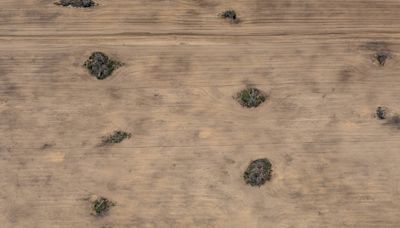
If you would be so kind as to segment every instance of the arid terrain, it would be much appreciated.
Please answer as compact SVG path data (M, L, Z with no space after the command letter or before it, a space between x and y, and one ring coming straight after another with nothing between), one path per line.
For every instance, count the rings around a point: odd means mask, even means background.
M63 7L53 3L57 0L0 0L0 228L108 228L131 227L324 228L337 227L376 228L400 228L400 111L400 1L342 0L98 0L96 6L88 8ZM103 80L95 79L83 65L94 51L101 51L122 64ZM267 157L272 163L272 178L260 187L247 185L242 177L250 161ZM268 94L266 101L256 108L242 107L233 97L245 87L255 87ZM115 203L104 216L93 215L91 198L104 197ZM105 145L108 136L117 130L129 133L123 141ZM238 14L235 22L221 18L220 13L231 8ZM378 106L387 107L387 117L381 120L375 116ZM387 57L382 65L378 60L379 54Z

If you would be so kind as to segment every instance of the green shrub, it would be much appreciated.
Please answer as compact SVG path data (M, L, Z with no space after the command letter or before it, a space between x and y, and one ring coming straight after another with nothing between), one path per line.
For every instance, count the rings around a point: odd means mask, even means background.
M252 186L260 186L271 179L272 168L272 164L271 163L268 159L264 158L265 159L258 159L251 162L250 163L243 176L246 183Z
M256 88L248 88L239 92L236 98L237 98L238 102L244 107L250 108L254 108L257 107L265 101L267 97L263 92Z

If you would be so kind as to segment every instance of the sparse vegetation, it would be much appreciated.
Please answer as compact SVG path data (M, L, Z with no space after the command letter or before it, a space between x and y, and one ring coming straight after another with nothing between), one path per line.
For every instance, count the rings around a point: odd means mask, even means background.
M267 96L261 91L259 89L253 88L248 88L239 92L236 98L238 101L243 107L252 108L258 107L259 105L265 101Z
M388 57L388 55L384 53L378 53L377 55L376 53L376 58L378 62L381 66L384 66L386 61Z
M114 206L114 203L107 199L103 197L98 197L93 203L92 208L96 216L102 216L106 214L109 210L111 206Z
M88 69L91 74L97 78L97 79L102 80L106 78L111 75L114 70L121 66L121 63L108 57L108 56L101 52L94 52L85 63L84 66Z
M243 176L246 183L252 186L260 186L271 179L272 168L272 164L271 163L268 159L264 158L265 159L258 159L251 162L250 163Z
M58 0L60 1L55 3L55 4L60 5L65 7L69 6L76 7L81 7L85 8L94 6L95 4L95 2L91 0Z
M387 115L387 108L385 107L378 107L376 111L376 116L377 118L382 120L385 119L386 119Z
M375 117L380 120L384 120L386 121L382 123L385 124L383 125L390 126L400 129L400 115L397 114L392 112L391 111L389 108L383 106L379 106L376 110Z
M119 143L126 139L131 137L131 133L130 133L123 131L114 131L114 133L104 138L103 139L102 144L105 145L114 144Z
M221 12L221 17L227 19L232 20L230 21L235 21L237 18L236 12L233 10L228 10L226 11L222 13Z

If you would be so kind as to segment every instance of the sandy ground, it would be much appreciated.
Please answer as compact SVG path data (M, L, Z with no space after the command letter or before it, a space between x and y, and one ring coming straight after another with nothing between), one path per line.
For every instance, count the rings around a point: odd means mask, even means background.
M97 1L100 5L91 9L61 8L46 0L1 0L0 6L0 227L56 228L61 227L97 227L106 228L129 227L292 227L298 228L347 227L400 227L400 221L400 124L374 118L377 106L387 106L393 116L400 112L399 96L400 88L400 28L398 23L400 3L395 1L257 0L224 1L220 0L181 0L161 1L128 0ZM89 75L82 65L93 51L102 51L125 64L102 82ZM250 160L268 157L274 166L272 180L259 188L245 185L242 175ZM231 97L247 86L254 86L268 93L270 98L257 109L244 109ZM99 218L91 215L91 206L87 199L95 196L104 196L116 203L107 215ZM116 130L124 130L133 134L131 138L113 146L99 146L103 137ZM219 18L218 13L231 7L239 13L240 23L232 24ZM383 52L390 56L383 67L378 64L373 55Z

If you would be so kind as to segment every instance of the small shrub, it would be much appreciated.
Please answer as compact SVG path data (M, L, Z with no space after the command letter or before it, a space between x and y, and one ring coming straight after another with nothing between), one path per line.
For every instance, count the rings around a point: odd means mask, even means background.
M85 63L84 66L88 69L91 74L97 78L97 79L102 80L106 78L111 75L114 70L121 66L121 63L110 58L108 56L101 52L94 52Z
M243 176L246 183L252 186L260 186L271 179L272 168L272 164L269 160L264 158L265 159L258 159L251 162L250 163Z
M103 197L98 197L93 203L92 208L96 216L102 216L106 214L109 210L111 206L114 206L114 203Z
M238 102L244 107L250 108L254 108L257 107L266 100L266 95L261 91L255 88L248 88L239 92L236 98L237 98Z
M69 6L76 7L81 7L85 8L94 6L95 4L96 3L91 0L58 0L60 1L55 3L55 4L60 5L65 7Z
M131 137L131 133L130 133L123 131L114 131L114 133L104 138L102 142L104 144L102 145L114 144L119 143L126 139Z
M381 66L384 66L386 61L388 57L386 54L382 53L378 53L377 55L376 53L376 59Z
M378 107L376 111L376 116L377 118L382 120L385 119L386 119L387 115L387 108L385 107Z
M221 12L221 17L227 19L229 19L233 21L237 19L237 15L235 11L233 10L228 10L226 11L222 13Z

